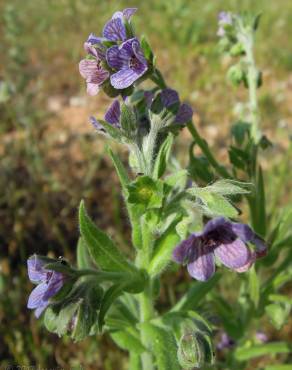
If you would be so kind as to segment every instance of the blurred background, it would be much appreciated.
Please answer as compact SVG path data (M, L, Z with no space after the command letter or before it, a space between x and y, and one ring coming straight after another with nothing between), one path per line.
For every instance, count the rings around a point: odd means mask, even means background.
M57 366L68 368L118 370L128 368L125 354L116 348L108 336L90 338L78 344L48 333L25 306L31 287L26 275L26 258L35 252L56 257L64 256L74 264L76 244L78 238L77 209L81 198L85 198L90 215L124 247L128 248L128 226L120 194L120 188L111 163L106 156L104 139L96 134L88 121L89 115L102 116L109 101L102 93L96 97L88 97L85 92L85 84L78 71L79 60L84 56L83 43L91 32L100 34L104 23L114 11L135 5L140 9L133 19L138 34L145 33L157 56L158 64L169 84L180 92L181 98L189 101L195 110L195 122L219 158L227 162L230 127L240 109L238 102L246 100L246 90L234 89L226 80L225 74L230 61L220 55L217 45L217 15L220 10L237 11L244 10L263 12L257 41L256 60L263 72L264 84L259 93L264 132L274 144L262 160L266 173L268 206L270 210L282 207L292 201L291 148L289 136L292 132L292 2L288 0L269 1L199 0L149 0L145 1L73 0L1 0L0 5L0 233L0 365L38 365L45 368ZM163 309L173 296L168 286L175 286L176 292L183 292L189 279L183 271L166 276L167 284L163 284L158 308ZM270 339L292 339L292 320L279 333L266 321L264 327ZM177 145L177 153L181 163L188 164L186 145L192 141L187 132L183 132ZM232 287L221 284L218 289L232 295ZM261 368L261 363L250 363L250 369ZM127 154L120 148L116 148L125 159Z

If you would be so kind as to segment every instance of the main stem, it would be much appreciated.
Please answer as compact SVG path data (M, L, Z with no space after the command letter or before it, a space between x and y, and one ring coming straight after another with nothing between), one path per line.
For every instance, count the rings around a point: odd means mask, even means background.
M140 311L141 337L142 344L148 349L149 348L149 344L147 336L143 327L144 323L150 321L153 316L153 303L151 287L151 282L149 282L149 285L143 293L140 293L139 300ZM152 354L148 351L143 353L142 353L141 357L143 370L154 370Z
M149 349L151 343L149 343L145 329L145 323L149 322L154 316L154 307L152 287L152 281L150 277L144 291L139 294L139 302L140 324L141 341L144 346L147 350L141 356L142 366L143 370L154 370L153 361L153 357ZM153 241L152 233L143 215L140 219L140 224L142 236L142 247L139 251L137 255L136 264L139 268L146 269L149 264Z
M250 34L247 38L245 43L246 45L246 58L248 67L247 76L248 80L249 102L251 118L252 127L251 128L251 135L253 139L255 144L258 144L260 137L260 129L259 127L260 121L258 105L257 92L259 74L255 64L254 55L253 45L254 43L253 38L253 34Z

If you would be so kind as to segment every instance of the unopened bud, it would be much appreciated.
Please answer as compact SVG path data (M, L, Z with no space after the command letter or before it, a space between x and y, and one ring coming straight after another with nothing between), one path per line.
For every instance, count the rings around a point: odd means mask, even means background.
M207 336L200 332L193 332L191 333L187 333L183 335L180 341L178 349L178 360L181 366L187 369L200 368L205 365L213 363L213 354L211 342Z

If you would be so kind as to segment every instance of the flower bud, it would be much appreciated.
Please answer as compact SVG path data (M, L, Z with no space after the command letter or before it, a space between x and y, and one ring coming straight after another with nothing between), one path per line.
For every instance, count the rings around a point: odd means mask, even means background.
M245 74L241 67L238 65L234 65L230 67L227 73L227 76L228 78L234 86L239 86L242 81L244 81Z
M245 54L245 50L242 44L241 43L237 43L233 45L230 50L230 55L236 57L236 56L240 56Z
M183 335L180 340L178 350L178 360L181 366L186 369L199 368L208 364L213 364L213 354L211 342L207 334L198 331L194 331Z

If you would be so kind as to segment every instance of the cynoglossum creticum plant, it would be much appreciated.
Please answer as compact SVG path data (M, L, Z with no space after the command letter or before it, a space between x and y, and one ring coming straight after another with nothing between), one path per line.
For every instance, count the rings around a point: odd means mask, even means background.
M204 312L194 310L221 277L215 271L215 264L222 265L239 273L251 271L248 279L242 278L240 302L242 317L234 324L233 319L237 314L228 311L229 307L214 293L214 302L226 331L244 344L246 327L251 321L252 315L259 315L264 306L259 306L259 282L254 267L256 260L266 254L265 235L236 220L240 212L235 203L241 196L264 203L253 176L248 177L249 182L240 180L235 169L232 173L216 161L207 144L199 135L192 123L192 110L190 106L180 102L178 93L166 85L161 73L156 67L154 54L145 38L139 39L134 32L132 17L137 9L130 8L115 13L105 26L101 38L91 34L84 46L87 56L79 64L80 73L86 81L88 94L95 95L101 91L114 98L102 121L91 116L91 122L99 134L128 147L130 172L124 166L117 155L109 148L108 153L119 177L132 231L131 241L134 252L130 260L121 252L118 245L91 220L82 201L79 210L80 238L77 249L77 268L72 267L62 260L53 261L41 256L32 256L28 262L29 277L37 286L29 297L28 307L36 310L36 317L44 311L44 321L47 329L60 335L70 335L75 341L106 330L121 349L129 351L129 369L158 370L204 367L214 364L212 331L216 327L210 325L204 317ZM191 169L199 169L195 174L182 168L172 171L169 163L174 139L186 125L205 155L205 175L212 166L218 173L212 173L212 181L203 187L188 181L202 173L202 162L194 157ZM169 311L159 313L155 303L159 297L160 277L173 260L187 266L190 275L198 281ZM153 89L143 90L140 85L147 78L154 83ZM246 359L239 350L239 355L228 360L234 363ZM254 148L259 145L258 139L248 135ZM227 24L221 20L221 26L225 28ZM253 307L248 298L252 297ZM268 295L270 285L266 285Z

